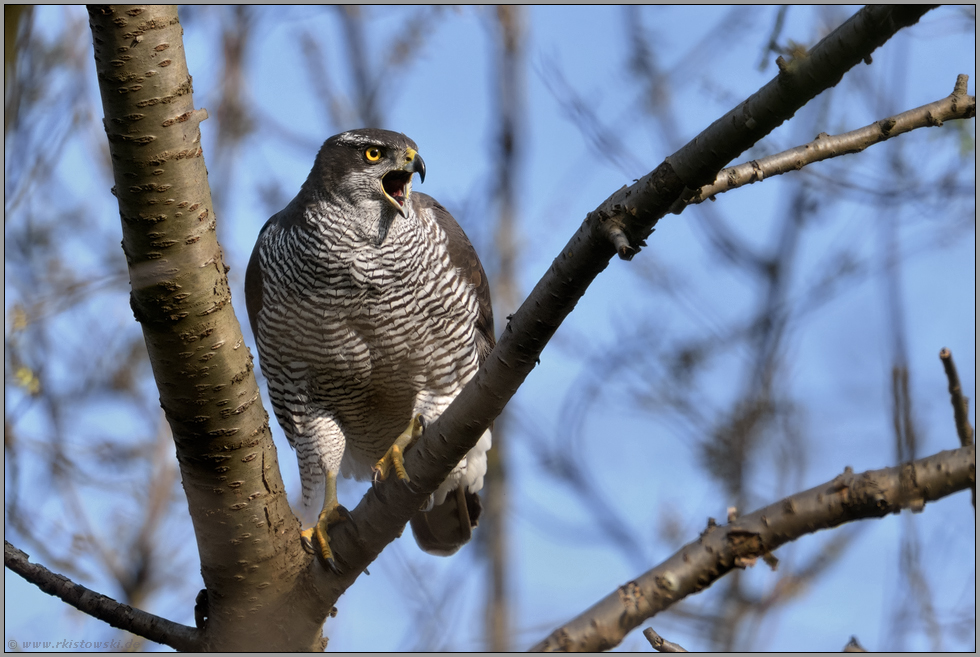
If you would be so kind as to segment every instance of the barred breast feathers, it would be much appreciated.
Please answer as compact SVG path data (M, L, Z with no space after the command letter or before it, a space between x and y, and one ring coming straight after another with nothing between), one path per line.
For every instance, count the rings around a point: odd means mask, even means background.
M429 196L413 191L408 216L395 218L382 244L373 243L369 217L334 199L301 194L264 226L246 273L246 296L250 319L270 389L296 385L312 388L312 401L335 412L347 441L342 473L369 478L371 463L387 448L415 412L431 420L440 415L477 370L494 345L493 322L487 279L471 244L450 214ZM474 492L481 490L490 438L489 430L436 493L438 504L459 484ZM377 399L405 400L404 417L384 418L388 414L376 407ZM287 370L306 377L305 383L283 382ZM281 413L304 413L302 405L292 404ZM263 326L279 343L274 345L263 339Z

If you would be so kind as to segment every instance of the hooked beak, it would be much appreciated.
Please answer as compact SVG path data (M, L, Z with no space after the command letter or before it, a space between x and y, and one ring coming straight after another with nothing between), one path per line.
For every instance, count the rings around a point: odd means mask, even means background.
M425 165L423 160L413 148L407 148L404 155L402 166L394 169L385 174L381 180L382 189L387 199L403 217L407 214L407 204L410 198L412 177L414 173L419 173L421 182L424 182L425 174Z

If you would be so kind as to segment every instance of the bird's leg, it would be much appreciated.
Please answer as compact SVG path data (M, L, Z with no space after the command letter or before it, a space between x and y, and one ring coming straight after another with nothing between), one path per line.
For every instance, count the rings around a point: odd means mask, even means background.
M389 475L392 467L398 479L408 484L410 480L404 465L404 452L419 439L424 429L424 419L422 415L416 415L405 430L396 439L380 460L373 466L374 476L374 483L385 480Z
M329 542L329 528L350 517L349 511L338 503L336 488L337 480L337 473L326 471L324 502L318 520L314 526L301 532L301 539L305 549L319 557L324 565L336 573L339 573Z

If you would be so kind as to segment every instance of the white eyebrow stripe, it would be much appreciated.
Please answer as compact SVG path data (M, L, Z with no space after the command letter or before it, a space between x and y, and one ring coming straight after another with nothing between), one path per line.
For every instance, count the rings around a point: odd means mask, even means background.
M339 144L340 143L350 145L358 145L362 143L365 143L363 137L356 135L356 133L350 131L340 134L337 140Z

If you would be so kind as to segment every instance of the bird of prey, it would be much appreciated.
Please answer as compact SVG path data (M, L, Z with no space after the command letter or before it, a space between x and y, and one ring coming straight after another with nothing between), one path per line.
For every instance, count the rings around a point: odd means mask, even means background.
M337 473L375 481L393 475L407 482L402 455L422 433L424 424L437 418L475 374L495 343L488 281L474 248L450 213L431 197L412 190L413 173L424 181L426 169L415 143L403 134L377 129L358 129L333 136L324 143L298 196L266 223L259 235L246 272L245 288L248 313L275 414L298 458L305 506L322 503L317 522L302 533L304 546L337 570L327 531L348 514L336 498ZM417 542L427 552L448 556L468 541L481 509L477 493L482 487L491 440L489 429L410 522Z

